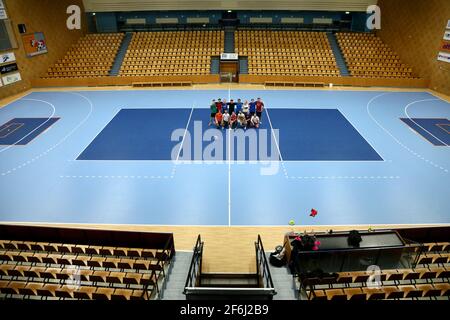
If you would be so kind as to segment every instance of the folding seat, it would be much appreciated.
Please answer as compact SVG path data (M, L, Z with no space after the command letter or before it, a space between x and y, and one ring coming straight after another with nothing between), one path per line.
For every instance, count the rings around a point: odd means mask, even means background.
M385 298L388 299L400 299L404 297L404 292L399 289L401 287L388 286L386 287L382 287L381 289L385 294Z
M93 298L93 294L97 289L96 287L82 286L78 288L77 289L77 290L73 292L73 297L79 299L91 299Z

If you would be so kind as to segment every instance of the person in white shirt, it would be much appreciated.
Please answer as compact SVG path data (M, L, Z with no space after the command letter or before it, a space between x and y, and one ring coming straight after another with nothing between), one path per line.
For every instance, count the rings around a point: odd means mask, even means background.
M228 110L225 110L224 115L223 113L223 117L222 124L223 128L227 128L229 127L230 113L229 115Z
M260 123L260 119L259 118L256 114L252 116L250 123L251 123L251 127L259 128Z
M249 112L249 104L247 100L246 100L243 105L242 107L242 111L244 114L248 114Z

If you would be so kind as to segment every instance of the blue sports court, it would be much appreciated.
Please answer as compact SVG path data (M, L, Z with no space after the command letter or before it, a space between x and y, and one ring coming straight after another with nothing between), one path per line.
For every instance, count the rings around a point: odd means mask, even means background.
M268 226L287 225L292 218L300 225L417 224L442 224L450 222L448 191L450 160L448 147L450 108L449 103L426 92L315 90L167 90L34 92L0 109L0 185L2 192L0 215L1 221L169 225ZM266 107L260 128L247 130L256 140L248 140L243 153L232 147L242 130L231 131L208 128L210 99L229 98L248 99L262 97ZM269 161L249 156L256 141L258 154L269 155ZM212 154L218 162L203 158L216 142L218 147ZM316 208L320 214L313 218L308 215L310 208ZM261 150L260 141L267 141L266 150Z

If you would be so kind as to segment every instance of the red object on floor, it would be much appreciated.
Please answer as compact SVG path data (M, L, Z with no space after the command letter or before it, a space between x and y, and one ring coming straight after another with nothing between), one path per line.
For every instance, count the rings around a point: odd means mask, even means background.
M310 217L311 215L311 217L315 217L318 213L318 211L317 210L313 208L314 209L311 209Z

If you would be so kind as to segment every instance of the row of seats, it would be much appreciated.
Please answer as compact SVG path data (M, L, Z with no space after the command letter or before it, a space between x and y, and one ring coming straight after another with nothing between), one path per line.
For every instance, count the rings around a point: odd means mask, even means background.
M450 295L450 243L428 243L423 246L425 252L420 255L418 264L415 268L409 269L382 270L375 278L373 272L360 271L356 272L340 272L319 277L312 277L300 276L301 288L305 290L306 297L311 300L363 300L386 299L447 299ZM379 281L379 283L374 283L374 281Z
M147 299L155 297L159 290L159 284L165 276L165 269L170 262L170 252L155 249L118 247L26 241L0 240L0 298L35 299L123 299L127 300L136 299Z
M178 31L176 32L139 32L134 34L121 67L119 76L137 76L194 75L205 75L210 74L211 56L217 56L223 52L224 42L224 35L223 31Z
M325 33L315 32L279 31L248 31L240 30L235 33L235 43L237 53L248 57L248 62L249 66L248 70L249 74L260 75L285 75L308 76L339 76L339 71L327 37Z
M63 78L86 77L99 77L108 75L113 65L114 61L123 39L124 34L120 33L112 34L89 34L81 38L67 53L64 58L56 62L54 66L49 68L44 78Z
M371 33L336 33L337 40L345 59L351 75L354 76L376 78L414 78L412 68L401 63L399 56L393 51L378 37Z

